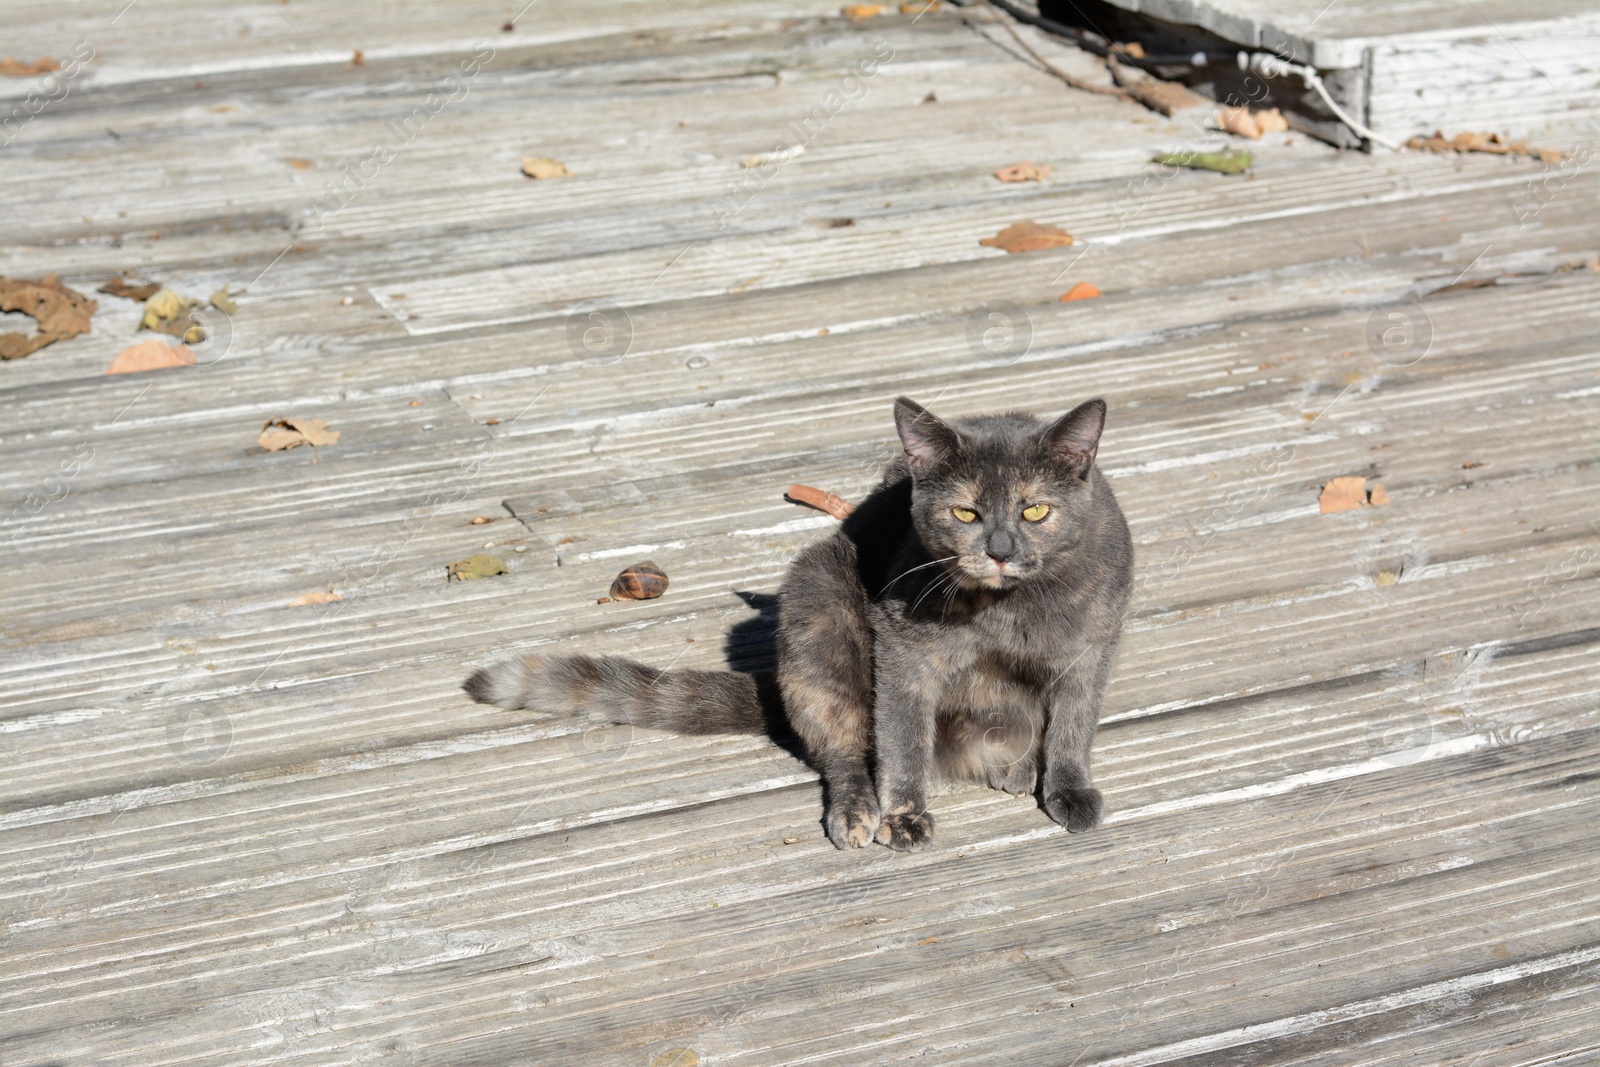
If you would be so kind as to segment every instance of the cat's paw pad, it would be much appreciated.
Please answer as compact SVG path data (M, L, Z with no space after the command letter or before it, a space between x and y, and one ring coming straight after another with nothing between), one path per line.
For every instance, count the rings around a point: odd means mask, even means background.
M838 804L831 806L826 815L825 825L828 838L839 849L864 847L872 841L880 826L880 813L876 803L857 802L853 804Z
M929 812L918 813L892 814L884 817L877 829L875 840L897 851L914 851L931 842L934 829L934 818Z
M1102 793L1098 789L1090 788L1067 788L1056 790L1046 797L1044 804L1047 814L1071 833L1090 831L1100 824L1104 805Z

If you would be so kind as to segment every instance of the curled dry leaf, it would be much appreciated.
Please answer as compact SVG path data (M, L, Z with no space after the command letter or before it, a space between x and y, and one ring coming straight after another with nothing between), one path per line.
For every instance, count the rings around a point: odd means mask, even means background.
M1320 513L1327 514L1349 510L1365 506L1367 502L1365 488L1367 478L1360 476L1344 476L1334 478L1323 487L1319 496Z
M854 511L854 505L834 494L823 490L801 484L792 484L785 493L787 499L820 510L842 521Z
M92 313L98 308L98 302L61 284L53 272L38 280L0 278L0 311L20 312L35 318L38 331L31 337L18 333L0 334L0 360L22 358L58 340L90 332Z
M1147 108L1169 117L1177 111L1198 105L1200 101L1196 95L1179 83L1154 80L1136 82L1125 86L1126 91Z
M196 361L193 352L183 344L174 345L160 339L151 339L131 346L122 350L106 370L107 374L133 373L182 366L193 366Z
M270 420L264 424L257 443L268 451L284 450L308 444L317 447L336 444L340 437L340 430L329 430L322 419L288 419Z
M1070 234L1056 226L1028 221L1014 224L991 237L979 240L980 245L999 248L1009 253L1016 253L1070 246L1074 240Z
M142 302L148 299L163 287L158 283L149 283L134 285L124 278L118 277L109 280L98 288L98 292L119 297Z
M1277 107L1252 113L1257 127L1263 134L1288 131L1290 125Z
M1091 283L1080 281L1058 299L1062 302L1066 302L1097 298L1102 295L1101 291Z
M464 581L484 578L509 573L503 561L489 554L479 553L462 560L455 561L447 565L447 580Z
M212 294L208 299L211 306L229 315L235 314L237 306L229 293L228 287L224 286Z
M1390 500L1389 494L1381 484L1375 484L1367 495L1367 503L1374 506L1379 506L1388 504Z
M1013 183L1029 181L1041 182L1049 175L1053 168L1048 164L1040 166L1030 160L1000 168L993 173L995 178L1004 183Z
M290 602L287 607L298 607L343 600L341 595L330 591L325 592L314 592L306 594Z
M524 175L536 179L547 179L570 176L572 173L565 164L547 157L530 157L523 157L521 170Z
M49 73L60 69L60 63L52 57L41 57L30 64L7 55L0 62L0 75L15 77L27 77Z
M1287 131L1289 125L1277 108L1260 111L1252 111L1246 107L1224 108L1214 114L1214 121L1219 129L1236 135L1258 140L1266 133Z
M669 580L667 574L649 560L626 567L614 580L609 591L611 597L620 600L637 600L654 599L663 595L667 588Z
M1512 142L1499 133L1486 133L1464 132L1448 140L1438 131L1431 137L1413 137L1405 143L1407 148L1442 153L1446 152L1465 153L1470 152L1509 155L1517 155L1540 159L1545 165L1554 165L1566 157L1560 150L1531 148L1524 142Z

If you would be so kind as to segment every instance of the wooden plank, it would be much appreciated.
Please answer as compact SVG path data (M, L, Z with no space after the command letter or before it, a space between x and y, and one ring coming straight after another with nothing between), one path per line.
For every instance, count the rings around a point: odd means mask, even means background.
M128 57L146 22L108 38L106 67L17 138L0 191L22 236L7 273L61 269L77 285L133 264L201 293L283 256L241 299L231 353L216 365L129 381L100 373L132 330L134 306L106 297L94 332L4 368L8 578L0 698L9 772L0 791L0 906L7 918L0 1028L14 1057L133 1064L407 1059L640 1063L679 1047L707 1062L1175 1062L1322 1062L1355 1047L1375 1063L1421 1051L1521 1065L1585 1055L1594 971L1594 683L1595 276L1572 266L1600 250L1587 175L1522 211L1537 166L1501 160L1343 157L1294 137L1266 146L1253 180L1182 174L1150 184L1149 151L1204 134L1070 94L945 15L850 22L745 4L633 6L598 20L567 4L498 52L463 103L317 233L282 229L340 162L330 130L359 147L456 57L461 29L430 5L289 13L324 51L368 38L361 82L286 49L287 29L219 43L206 73ZM1112 398L1104 463L1139 539L1140 585L1096 753L1111 812L1101 833L1068 839L1029 802L956 786L939 793L940 846L914 856L833 852L819 836L816 776L765 740L593 731L470 705L456 689L469 664L516 647L557 644L694 667L761 658L768 621L734 593L771 593L793 551L832 525L778 498L796 479L860 496L892 449L886 403L904 391L951 414ZM883 37L897 59L726 228L715 225L720 186ZM635 344L621 363L589 366L567 345L566 312L596 292L628 304ZM975 238L1023 216L1063 221L1083 242L1064 253L999 257ZM345 436L317 456L254 450L261 421L285 413L326 416ZM552 145L591 172L544 188L513 173L532 99ZM994 299L1018 303L1033 341L1000 360L970 347L966 322ZM669 567L672 592L649 604L594 605L619 566L648 551ZM1397 306L1432 325L1425 355L1377 356L1367 328ZM1392 503L1324 517L1315 496L1329 476L1380 479ZM446 584L442 563L482 549L505 554L513 573L482 583ZM987 171L1033 154L1058 165L1040 187L1002 188ZM264 13L216 5L174 30L199 36ZM45 34L78 30L99 9L31 10ZM1081 273L1106 295L1074 306L1055 299ZM344 600L290 610L293 598L332 585ZM128 210L120 249L99 234ZM159 187L180 162L198 185ZM531 261L561 283L533 293ZM107 121L129 142L106 159ZM461 7L463 23L515 13Z

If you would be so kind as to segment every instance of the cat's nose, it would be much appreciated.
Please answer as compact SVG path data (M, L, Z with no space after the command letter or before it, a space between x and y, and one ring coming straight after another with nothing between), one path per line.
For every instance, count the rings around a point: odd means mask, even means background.
M988 539L987 551L988 555L997 562L1004 562L1010 559L1015 551L1015 544L1011 535L1006 530L995 530Z

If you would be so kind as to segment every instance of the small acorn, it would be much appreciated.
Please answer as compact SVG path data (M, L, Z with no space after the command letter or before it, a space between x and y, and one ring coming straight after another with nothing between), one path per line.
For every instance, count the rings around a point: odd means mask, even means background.
M653 561L645 561L625 568L612 583L610 590L611 597L620 600L642 600L658 598L664 594L668 585L668 576Z

